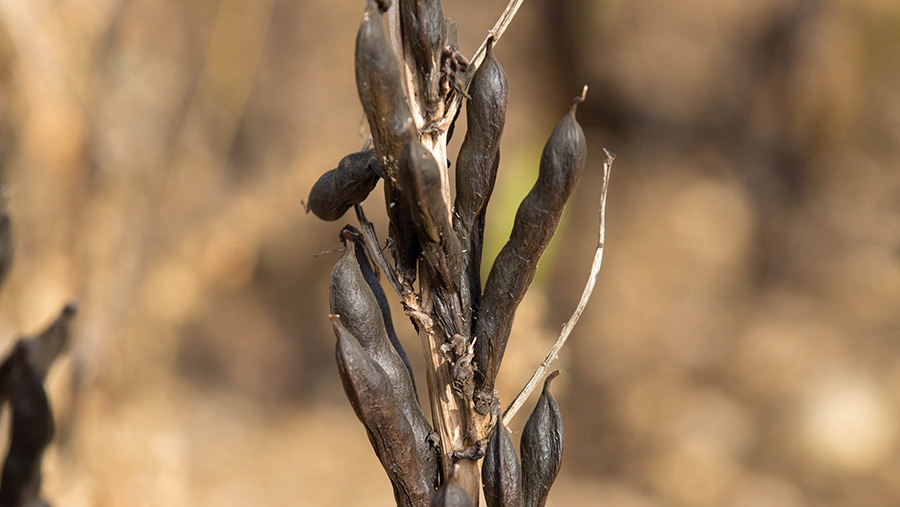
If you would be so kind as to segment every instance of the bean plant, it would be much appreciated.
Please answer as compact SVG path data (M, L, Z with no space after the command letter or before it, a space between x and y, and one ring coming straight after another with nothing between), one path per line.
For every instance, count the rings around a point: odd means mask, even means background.
M371 135L362 151L343 156L336 168L323 174L310 191L306 206L322 220L337 221L354 207L359 226L346 225L339 236L345 248L330 278L330 306L339 374L346 394L392 484L398 506L461 506L478 504L481 488L488 506L542 506L560 469L564 437L560 411L548 385L558 372L547 376L542 394L522 433L519 459L506 424L519 405L504 417L495 387L516 312L586 163L586 140L575 111L585 95L577 96L551 133L540 158L537 181L519 206L510 235L482 284L481 269L486 213L497 175L509 90L507 75L492 49L522 2L513 0L471 61L459 52L456 23L444 18L440 0L367 0L356 40L355 63L357 89ZM423 412L410 362L396 335L387 298L380 281L383 273L421 339L431 420ZM382 243L361 205L382 180L389 224L386 241ZM447 146L464 102L468 127L451 175ZM555 355L556 347L530 383L531 390ZM455 176L455 197L450 192L450 178Z

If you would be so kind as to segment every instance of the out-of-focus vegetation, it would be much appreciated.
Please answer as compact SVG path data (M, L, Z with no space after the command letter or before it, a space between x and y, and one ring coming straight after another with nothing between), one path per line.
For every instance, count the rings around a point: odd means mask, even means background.
M603 145L618 153L610 193L606 257L593 300L558 363L565 373L554 383L568 434L562 472L549 500L554 505L784 507L893 505L900 496L900 49L900 3L890 0L666 1L528 0L495 51L510 75L511 105L486 251L496 253L505 239L516 205L531 184L541 146L571 97L587 82L592 88L579 114L589 138L589 165L534 287L522 305L498 388L509 401L547 350L577 301L593 254ZM363 3L295 0L0 0L0 176L7 183L18 255L0 299L0 338L11 347L17 330L45 321L70 297L81 301L72 353L47 379L59 430L44 465L47 499L66 506L391 505L391 490L340 390L328 321L327 276L337 254L312 255L338 247L338 227L305 215L301 202L319 174L362 145L362 116L353 79L353 43ZM444 14L460 21L462 52L470 55L507 2L447 1ZM421 366L416 337L397 319L415 367Z

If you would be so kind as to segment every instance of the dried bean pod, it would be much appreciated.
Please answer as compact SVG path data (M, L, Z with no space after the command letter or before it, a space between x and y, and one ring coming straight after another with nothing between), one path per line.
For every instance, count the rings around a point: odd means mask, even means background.
M381 174L381 169L377 162L374 149L349 154L342 158L337 167L326 172L319 178L310 191L307 201L308 209L322 220L331 221L337 220L347 212L353 205L364 201L375 187Z
M0 505L7 506L29 505L40 500L41 470L42 456L54 433L54 425L51 409L43 386L43 382L53 362L69 345L69 325L78 308L73 302L64 307L57 318L48 327L35 337L19 340L10 356L0 367L0 390L8 389L12 408L12 419L10 445L0 480Z
M494 56L492 48L493 44L489 41L485 58L473 78L469 91L471 99L467 101L466 110L468 126L464 141L460 149L456 169L456 197L454 207L455 230L466 250L465 269L473 306L477 309L481 286L480 274L485 211L495 183L499 161L499 148L506 115L509 89L506 73Z
M476 361L482 377L479 397L489 400L493 393L493 386L506 346L515 311L534 277L539 259L554 233L566 202L583 170L586 157L586 143L583 131L575 117L576 108L581 99L576 98L569 110L555 127L542 153L537 181L518 208L510 238L495 260L487 280L474 327ZM479 412L486 412L489 407L479 406Z
M367 0L364 16L356 38L355 67L358 93L369 124L378 161L385 173L385 199L390 223L390 235L395 245L394 253L400 277L410 283L415 280L417 259L420 251L397 177L397 165L403 145L407 123L412 121L410 109L403 92L402 76L392 49L384 31L383 13L391 3L386 0Z
M17 345L0 366L0 406L2 406L9 398L16 383L23 373L26 367L25 347Z
M508 431L502 421L498 420L493 429L486 449L482 469L482 479L487 507L522 507L522 500L521 482L522 476L519 461Z
M450 477L438 490L432 500L431 507L474 507L473 501L462 487L456 481L453 477Z
M6 195L0 195L0 286L2 284L12 264L14 256L14 250L12 240L12 234L11 221L6 209ZM0 194L5 191L0 188Z
M410 125L401 155L399 167L401 184L404 189L412 215L414 226L426 261L430 267L438 276L443 285L453 291L459 291L462 275L462 252L459 241L450 224L448 211L442 196L440 170L433 156L422 145L419 141L414 128Z
M333 316L332 321L337 340L336 355L339 372L345 392L357 416L366 429L368 437L394 488L395 500L399 506L428 506L435 489L416 450L415 437L408 421L397 406L392 386L387 374L366 352L358 341L341 323L339 318Z
M73 318L77 312L77 305L69 302L60 312L57 318L44 330L37 336L22 341L23 346L27 349L29 363L41 379L45 378L52 364L69 346L69 327Z
M10 432L10 445L0 480L0 506L40 505L41 473L41 463L44 451L51 441L54 431L54 424L51 409L43 385L43 377L33 366L30 361L26 361L26 367L13 388L11 396L12 420ZM16 346L25 348L24 341L20 341Z
M354 240L356 256L360 270L364 277L380 307L386 332L391 344L405 365L409 374L414 394L417 399L417 391L412 367L403 347L398 338L393 324L388 300L380 283L378 275L373 268L363 243ZM344 229L350 231L354 238L362 237L360 231L354 227L347 225Z
M545 381L542 393L524 428L521 439L524 507L543 507L546 502L549 490L560 470L564 441L564 434L560 411L557 403L549 389L550 382L560 374L558 370L549 375Z
M344 234L346 248L344 254L332 270L330 284L330 304L332 314L340 316L342 323L351 334L356 337L362 347L369 356L386 374L389 381L394 402L408 422L414 434L414 443L421 462L423 463L422 472L433 479L429 484L434 485L438 475L438 462L434 447L430 442L433 431L421 409L406 365L388 339L380 307L361 270L355 252L355 243L351 234Z

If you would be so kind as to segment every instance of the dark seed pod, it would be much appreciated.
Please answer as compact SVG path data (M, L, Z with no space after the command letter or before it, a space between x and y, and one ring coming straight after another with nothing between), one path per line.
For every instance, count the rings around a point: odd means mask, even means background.
M440 0L400 0L400 7L402 35L406 49L413 57L421 74L420 79L425 91L424 101L427 113L435 113L440 99L439 86L440 81L441 57L443 46L444 18Z
M473 501L462 487L461 487L451 475L438 490L432 500L431 507L474 507Z
M480 273L485 211L495 183L499 161L499 148L506 115L509 89L505 71L493 55L492 45L489 41L485 58L475 75L469 88L470 99L467 103L466 110L468 126L464 141L460 149L456 169L456 198L454 208L455 229L466 251L464 262L473 306L477 308L481 286Z
M377 162L374 149L349 154L342 158L337 167L326 172L319 178L312 188L307 201L308 209L322 220L331 221L338 220L352 206L365 200L375 187L381 174L381 169Z
M390 235L396 247L394 251L400 277L411 284L416 278L416 264L420 250L412 226L412 222L402 195L397 176L397 165L403 145L407 123L412 122L411 112L403 92L401 72L384 30L382 13L391 5L389 1L367 0L363 21L357 34L355 60L356 77L358 93L369 124L378 161L385 173L385 199L390 223Z
M357 416L366 429L368 437L394 488L395 500L399 506L428 506L434 491L431 477L427 474L417 451L413 431L408 421L397 406L390 380L384 370L368 355L359 342L341 323L339 318L333 316L332 321L337 340L336 355L339 372L345 392Z
M26 365L11 394L12 422L10 432L10 445L0 480L0 505L13 506L40 504L41 472L42 456L54 433L54 424L51 409L43 385L43 378L27 358ZM25 348L24 341L20 340L16 348ZM20 352L28 356L28 351Z
M69 325L77 310L75 303L69 303L60 313L56 320L36 337L18 340L13 351L0 367L0 395L11 398L12 418L10 445L0 480L0 506L40 505L41 466L42 456L54 433L54 424L50 405L43 387L43 382L53 362L69 345Z
M332 314L340 316L342 324L358 341L366 353L387 375L394 403L408 422L413 432L415 446L423 467L422 472L436 482L438 465L435 449L429 441L433 431L422 411L407 367L388 339L380 307L359 266L352 234L344 234L346 249L344 254L333 269L330 282L330 304Z
M354 240L356 258L361 272L372 292L380 307L386 333L391 344L405 365L409 374L414 393L417 399L417 391L412 367L403 347L398 338L393 324L388 300L380 283L378 275L372 266L365 248L361 242ZM354 227L348 225L343 228L351 233L354 238L361 237L361 233Z
M482 467L482 479L487 507L522 507L522 500L521 482L522 476L519 461L508 431L502 421L498 420L493 429L488 443Z
M586 157L586 143L583 131L575 117L576 108L581 99L577 98L553 131L542 153L537 181L518 208L510 238L495 260L487 280L474 327L475 355L482 378L482 394L492 396L494 383L507 343L515 311L534 277L539 259L555 231L567 200L583 170ZM487 407L479 407L479 411L485 411Z
M11 221L6 209L6 196L2 195L5 189L0 188L0 284L1 286L12 264L14 256L14 250L12 240L12 234Z
M448 210L442 195L440 170L433 156L421 145L414 129L410 124L399 165L401 185L405 192L412 215L414 226L425 258L429 266L438 276L443 285L454 291L458 291L462 277L462 253L459 241L451 227Z
M24 346L16 346L3 362L0 366L0 406L2 406L9 398L15 385L24 372L27 366L26 352Z
M77 312L77 304L69 302L60 312L57 318L44 330L38 335L29 339L21 340L22 346L26 348L30 367L44 380L52 364L69 346L69 329L71 321Z
M549 375L545 381L542 393L537 404L523 430L521 441L524 507L543 507L546 502L549 490L560 471L564 440L564 434L560 411L556 401L548 388L550 383L559 374L558 370Z

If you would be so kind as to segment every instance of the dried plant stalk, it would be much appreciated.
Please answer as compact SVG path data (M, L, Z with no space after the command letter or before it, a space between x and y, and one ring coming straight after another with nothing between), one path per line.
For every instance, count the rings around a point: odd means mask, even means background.
M583 91L553 131L542 154L538 180L520 206L510 239L494 263L482 294L479 274L485 213L499 166L499 144L505 120L508 85L506 75L492 51L523 1L512 0L470 63L458 50L456 23L444 18L440 0L367 0L355 47L357 88L371 133L372 151L349 155L334 171L325 174L309 194L310 209L325 219L336 219L354 205L360 230L348 226L342 234L347 250L332 273L331 312L341 315L347 328L335 321L339 368L346 392L394 486L398 503L405 505L428 501L435 505L477 505L482 479L489 505L521 505L523 493L519 461L505 426L499 419L499 402L493 391L516 308L532 280L538 263L586 162L585 136L575 117L576 105L585 99ZM419 335L425 359L425 378L435 434L426 437L418 408L411 372L395 336L376 272L384 273ZM387 242L383 245L361 204L378 177L383 177L389 225ZM451 199L447 145L463 98L467 99L468 128L456 166L457 196ZM434 476L424 443L439 446L440 481L428 481ZM418 488L424 476L427 492Z

